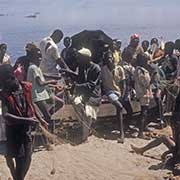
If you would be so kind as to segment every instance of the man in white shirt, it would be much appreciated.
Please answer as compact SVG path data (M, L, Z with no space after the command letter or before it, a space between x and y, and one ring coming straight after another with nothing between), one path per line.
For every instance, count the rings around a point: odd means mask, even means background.
M47 37L42 40L39 47L41 51L42 55L42 61L40 65L40 67L43 73L52 74L57 74L58 72L57 65L60 64L58 65L62 66L62 61L58 48L57 44L62 40L63 36L63 32L60 30L55 30L50 37Z

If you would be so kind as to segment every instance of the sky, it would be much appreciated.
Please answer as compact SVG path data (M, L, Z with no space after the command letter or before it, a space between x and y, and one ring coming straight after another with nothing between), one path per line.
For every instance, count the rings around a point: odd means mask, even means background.
M154 23L156 25L166 25L166 23L174 24L177 19L175 18L180 16L179 6L180 8L180 1L178 0L121 0L0 0L0 9L2 13L9 14L9 16L15 16L21 18L23 16L36 12L40 12L40 19L41 23L46 24L56 24L54 23L71 24L93 25L100 24L125 24L129 23L138 24L144 24L142 23L150 24Z

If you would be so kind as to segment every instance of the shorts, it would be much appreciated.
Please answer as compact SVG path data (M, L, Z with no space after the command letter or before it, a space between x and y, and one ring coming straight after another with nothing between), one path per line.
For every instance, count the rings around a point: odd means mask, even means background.
M0 155L6 156L7 154L7 150L6 141L1 141L0 144Z
M110 92L106 93L106 97L107 96L110 103L114 103L112 102L117 101L120 99L120 94L118 92L114 91L108 91Z
M140 97L139 100L141 106L149 106L150 102L150 98L146 96L142 97Z

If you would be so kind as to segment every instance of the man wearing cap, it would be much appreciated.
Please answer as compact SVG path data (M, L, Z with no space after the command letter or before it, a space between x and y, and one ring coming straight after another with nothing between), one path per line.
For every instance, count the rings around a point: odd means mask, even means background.
M60 65L60 66L64 66L64 64L60 55L57 44L62 40L63 36L63 32L60 30L58 29L54 31L51 36L45 38L40 42L40 46L39 47L41 51L42 55L42 61L40 65L40 69L41 68L43 73L50 74L58 74L58 70L57 66Z
M133 34L135 35L132 35L130 39L130 43L123 51L123 53L130 51L132 55L132 59L130 63L134 66L136 62L136 59L138 54L142 54L143 52L143 50L141 46L139 46L139 44L140 38L138 34Z
M75 97L73 102L74 106L73 106L78 114L80 118L80 120L82 124L82 142L85 142L88 138L91 128L92 123L97 117L97 111L101 101L101 70L100 66L94 63L91 59L91 52L89 49L83 48L78 51L77 57L77 61L79 69L79 71L75 85L74 90Z

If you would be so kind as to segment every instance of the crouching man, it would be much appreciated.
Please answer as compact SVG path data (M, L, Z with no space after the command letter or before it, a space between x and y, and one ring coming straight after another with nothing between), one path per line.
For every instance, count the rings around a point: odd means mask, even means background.
M0 98L2 102L2 106L3 118L5 119L6 127L6 135L7 139L6 144L6 151L5 155L6 161L14 180L24 180L26 174L29 168L31 163L32 149L32 137L31 132L36 123L38 122L36 112L32 103L31 94L31 89L32 87L30 83L17 81L13 73L13 69L11 65L6 64L0 66L0 80L2 87L0 94ZM15 160L15 165L14 162L14 158Z
M77 80L75 84L74 91L75 97L73 102L73 106L75 110L78 115L79 120L81 121L82 127L82 142L85 142L88 138L93 120L95 120L97 116L97 111L101 101L101 68L96 64L92 62L91 57L91 52L89 49L83 48L78 51L77 56L78 69L79 69L77 77Z

